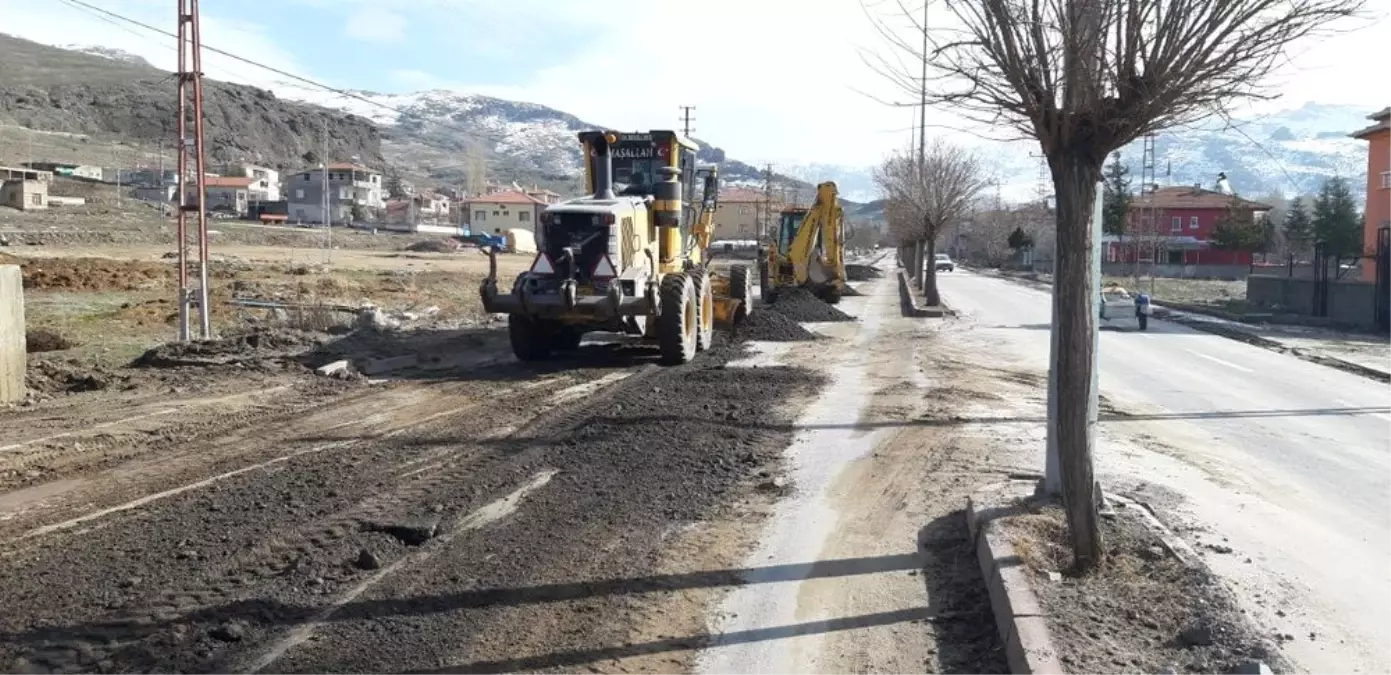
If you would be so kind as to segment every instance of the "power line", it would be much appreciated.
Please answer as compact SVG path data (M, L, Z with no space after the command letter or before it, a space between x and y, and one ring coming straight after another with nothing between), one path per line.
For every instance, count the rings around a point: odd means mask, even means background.
M341 89L220 49L203 44L202 49L267 71L344 97L360 101L400 115L408 114L403 110L366 97L349 90ZM97 13L170 37L177 38L176 34L152 25L92 4L83 0L59 0L65 3L82 7ZM452 126L457 130L468 133L463 127L443 123L444 126Z

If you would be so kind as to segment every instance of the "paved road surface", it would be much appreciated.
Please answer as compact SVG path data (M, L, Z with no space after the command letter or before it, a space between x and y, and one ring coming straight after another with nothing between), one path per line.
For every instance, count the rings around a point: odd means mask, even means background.
M1391 386L1169 322L1153 321L1148 332L1102 331L1100 350L1102 395L1118 408L1139 417L1104 423L1099 459L1101 473L1157 483L1182 496L1179 510L1234 550L1233 554L1212 557L1211 564L1252 598L1255 615L1296 636L1284 649L1304 667L1317 671L1387 672L1391 659L1391 475ZM1001 358L1046 370L1049 342L1050 294L999 278L960 272L939 276L942 294L976 329L996 336Z

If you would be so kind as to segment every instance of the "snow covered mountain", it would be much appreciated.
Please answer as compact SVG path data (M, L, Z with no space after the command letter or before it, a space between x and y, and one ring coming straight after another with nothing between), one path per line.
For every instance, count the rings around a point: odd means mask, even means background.
M1359 201L1365 193L1366 144L1347 135L1370 124L1365 115L1374 111L1358 107L1310 103L1298 108L1259 117L1236 120L1230 126L1219 120L1162 133L1156 137L1156 179L1160 185L1213 185L1219 172L1225 172L1234 190L1254 198L1277 193L1287 196L1316 193L1325 178L1336 176L1346 177ZM1029 143L985 143L963 138L979 155L986 171L997 180L1002 201L1017 202L1036 198L1040 176L1036 145ZM846 197L865 202L878 198L870 167L807 164L803 165L777 165L780 170L807 181L835 180ZM1129 167L1135 190L1139 188L1144 143L1138 141L1121 150L1123 163Z
M95 45L59 45L59 48L97 56L108 59L143 66L152 66L149 62L142 57L120 49Z
M433 90L404 94L382 94L357 90L344 95L287 84L275 88L276 94L361 116L375 122L383 131L383 154L391 164L415 170L424 177L447 183L467 183L470 172L479 170L476 158L483 158L489 178L539 183L545 186L575 189L582 174L581 154L574 134L597 126L564 112L541 105L444 90ZM695 138L701 144L700 161L719 163L725 182L731 185L762 185L762 175L756 167L728 158L722 149Z

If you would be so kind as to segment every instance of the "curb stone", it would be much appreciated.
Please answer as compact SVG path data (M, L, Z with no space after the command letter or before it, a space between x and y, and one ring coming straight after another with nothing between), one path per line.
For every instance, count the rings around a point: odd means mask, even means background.
M955 312L943 302L936 307L926 307L918 305L918 300L912 289L908 275L905 270L898 270L898 282L901 306L904 316L919 318L941 318L945 316L954 316Z
M996 530L991 521L1008 510L998 505L1033 493L1033 482L1015 481L994 486L969 497L967 501L967 524L971 537L976 543L976 553L988 591L997 626L1004 643L1010 671L1017 674L1061 674L1065 672L1060 662L1045 615L1032 589L1026 572L1008 539Z

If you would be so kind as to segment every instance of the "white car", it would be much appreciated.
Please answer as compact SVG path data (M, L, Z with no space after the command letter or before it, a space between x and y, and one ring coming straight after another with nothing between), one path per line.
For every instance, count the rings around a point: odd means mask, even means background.
M936 271L954 272L954 262L950 259L949 254L940 253L935 254L934 267Z

